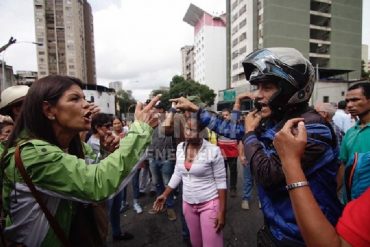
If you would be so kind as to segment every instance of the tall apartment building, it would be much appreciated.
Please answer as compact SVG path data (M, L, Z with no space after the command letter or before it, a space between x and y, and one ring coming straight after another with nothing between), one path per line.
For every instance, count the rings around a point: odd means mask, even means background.
M117 92L122 90L122 81L112 81L114 82L109 82L109 88L111 88L115 90Z
M206 12L191 3L183 19L185 22L194 27L194 80L200 83L207 85L217 93L220 90L226 88L226 15L214 16Z
M195 64L194 55L194 46L185 46L181 48L182 67L182 75L186 80L190 80L190 79L194 80L194 62Z
M369 61L368 54L369 49L368 51L368 45L364 44L362 44L362 53L361 60L362 60L364 64L363 63L363 68L365 72L368 72L368 65Z
M79 78L89 84L96 84L95 57L94 45L93 22L92 11L89 3L85 0L34 0L34 6L36 38L37 42L44 44L37 47L38 69L38 74L39 78L51 74L69 75Z
M229 86L234 87L246 82L241 63L245 56L256 48L285 46L298 49L315 67L345 70L355 70L349 74L351 79L359 79L361 70L362 11L362 0L298 0L294 1L280 0L227 0L228 26L228 77L230 82Z

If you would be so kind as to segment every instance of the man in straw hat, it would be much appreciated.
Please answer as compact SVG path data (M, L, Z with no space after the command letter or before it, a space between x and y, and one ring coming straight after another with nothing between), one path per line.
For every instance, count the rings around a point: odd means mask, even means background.
M12 86L7 88L1 92L0 110L0 114L3 115L9 115L15 122L18 116L24 99L28 91L29 87L24 85L15 85L17 86Z

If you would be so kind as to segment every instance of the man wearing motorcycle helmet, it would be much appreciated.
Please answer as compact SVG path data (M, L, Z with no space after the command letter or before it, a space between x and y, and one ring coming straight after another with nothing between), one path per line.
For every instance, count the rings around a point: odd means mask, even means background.
M213 116L208 112L193 106L181 98L173 100L179 108L197 111L201 123L220 134L229 137L243 140L246 158L256 179L266 225L258 233L258 246L267 246L269 240L276 246L305 246L294 216L289 197L288 191L309 185L326 216L332 224L336 224L341 211L341 206L336 195L336 175L338 168L338 149L335 135L332 129L315 110L308 107L308 102L313 90L315 80L313 67L296 48L278 48L268 48L257 50L248 55L243 62L243 66L246 78L251 84L257 86L257 90L253 93L247 93L243 96L253 99L257 109L251 112L246 116L244 125L225 121ZM294 181L286 185L279 157L272 143L276 133L280 130L286 121L296 117L303 117L308 133L308 141L302 161L302 166L308 181ZM239 96L235 104L237 105L241 99ZM234 111L236 120L238 112Z

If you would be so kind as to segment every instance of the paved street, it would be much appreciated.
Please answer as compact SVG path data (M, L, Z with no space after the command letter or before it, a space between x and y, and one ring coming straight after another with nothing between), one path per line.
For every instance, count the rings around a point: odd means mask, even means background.
M180 247L186 245L182 243L181 229L181 221L179 217L180 207L179 199L176 200L176 210L178 218L176 221L172 222L167 219L166 213L155 215L148 214L148 210L150 209L155 198L147 195L139 199L144 211L142 214L136 214L130 206L129 210L121 214L121 227L136 236L133 240L117 242L113 242L109 238L108 246L131 246L129 247L143 246L147 247L152 246L176 246ZM224 231L224 247L256 246L256 232L262 224L263 220L262 214L258 207L258 202L256 199L256 192L254 189L253 199L250 205L251 209L247 210L241 209L242 173L242 169L240 165L238 168L238 191L239 197L233 198L228 197L227 207L226 224ZM129 198L131 194L130 187L128 194ZM132 199L129 204L132 205Z

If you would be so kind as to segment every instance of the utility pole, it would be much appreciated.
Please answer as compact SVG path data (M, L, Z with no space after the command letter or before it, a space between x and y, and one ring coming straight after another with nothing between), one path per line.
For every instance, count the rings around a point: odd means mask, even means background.
M0 85L0 93L3 89L3 84L5 88L6 76L6 74L4 54L3 53L2 66L2 81ZM12 36L8 41L9 42L1 47L0 48L0 53L4 51L10 46L15 43L16 43L16 38L15 40ZM1 97L0 99L1 101Z
M0 53L3 52L2 63L2 80L0 84L0 92L3 90L6 85L6 76L5 61L4 57L5 51L8 47L14 44L24 43L33 44L38 46L42 46L43 44L38 42L26 41L17 41L15 38L11 37L8 42L8 43L0 47ZM1 97L0 99L1 101Z
M0 48L0 53L5 50L11 45L15 43L16 43L16 39L15 39L12 37L11 37L8 42L8 43L4 45L1 47Z

